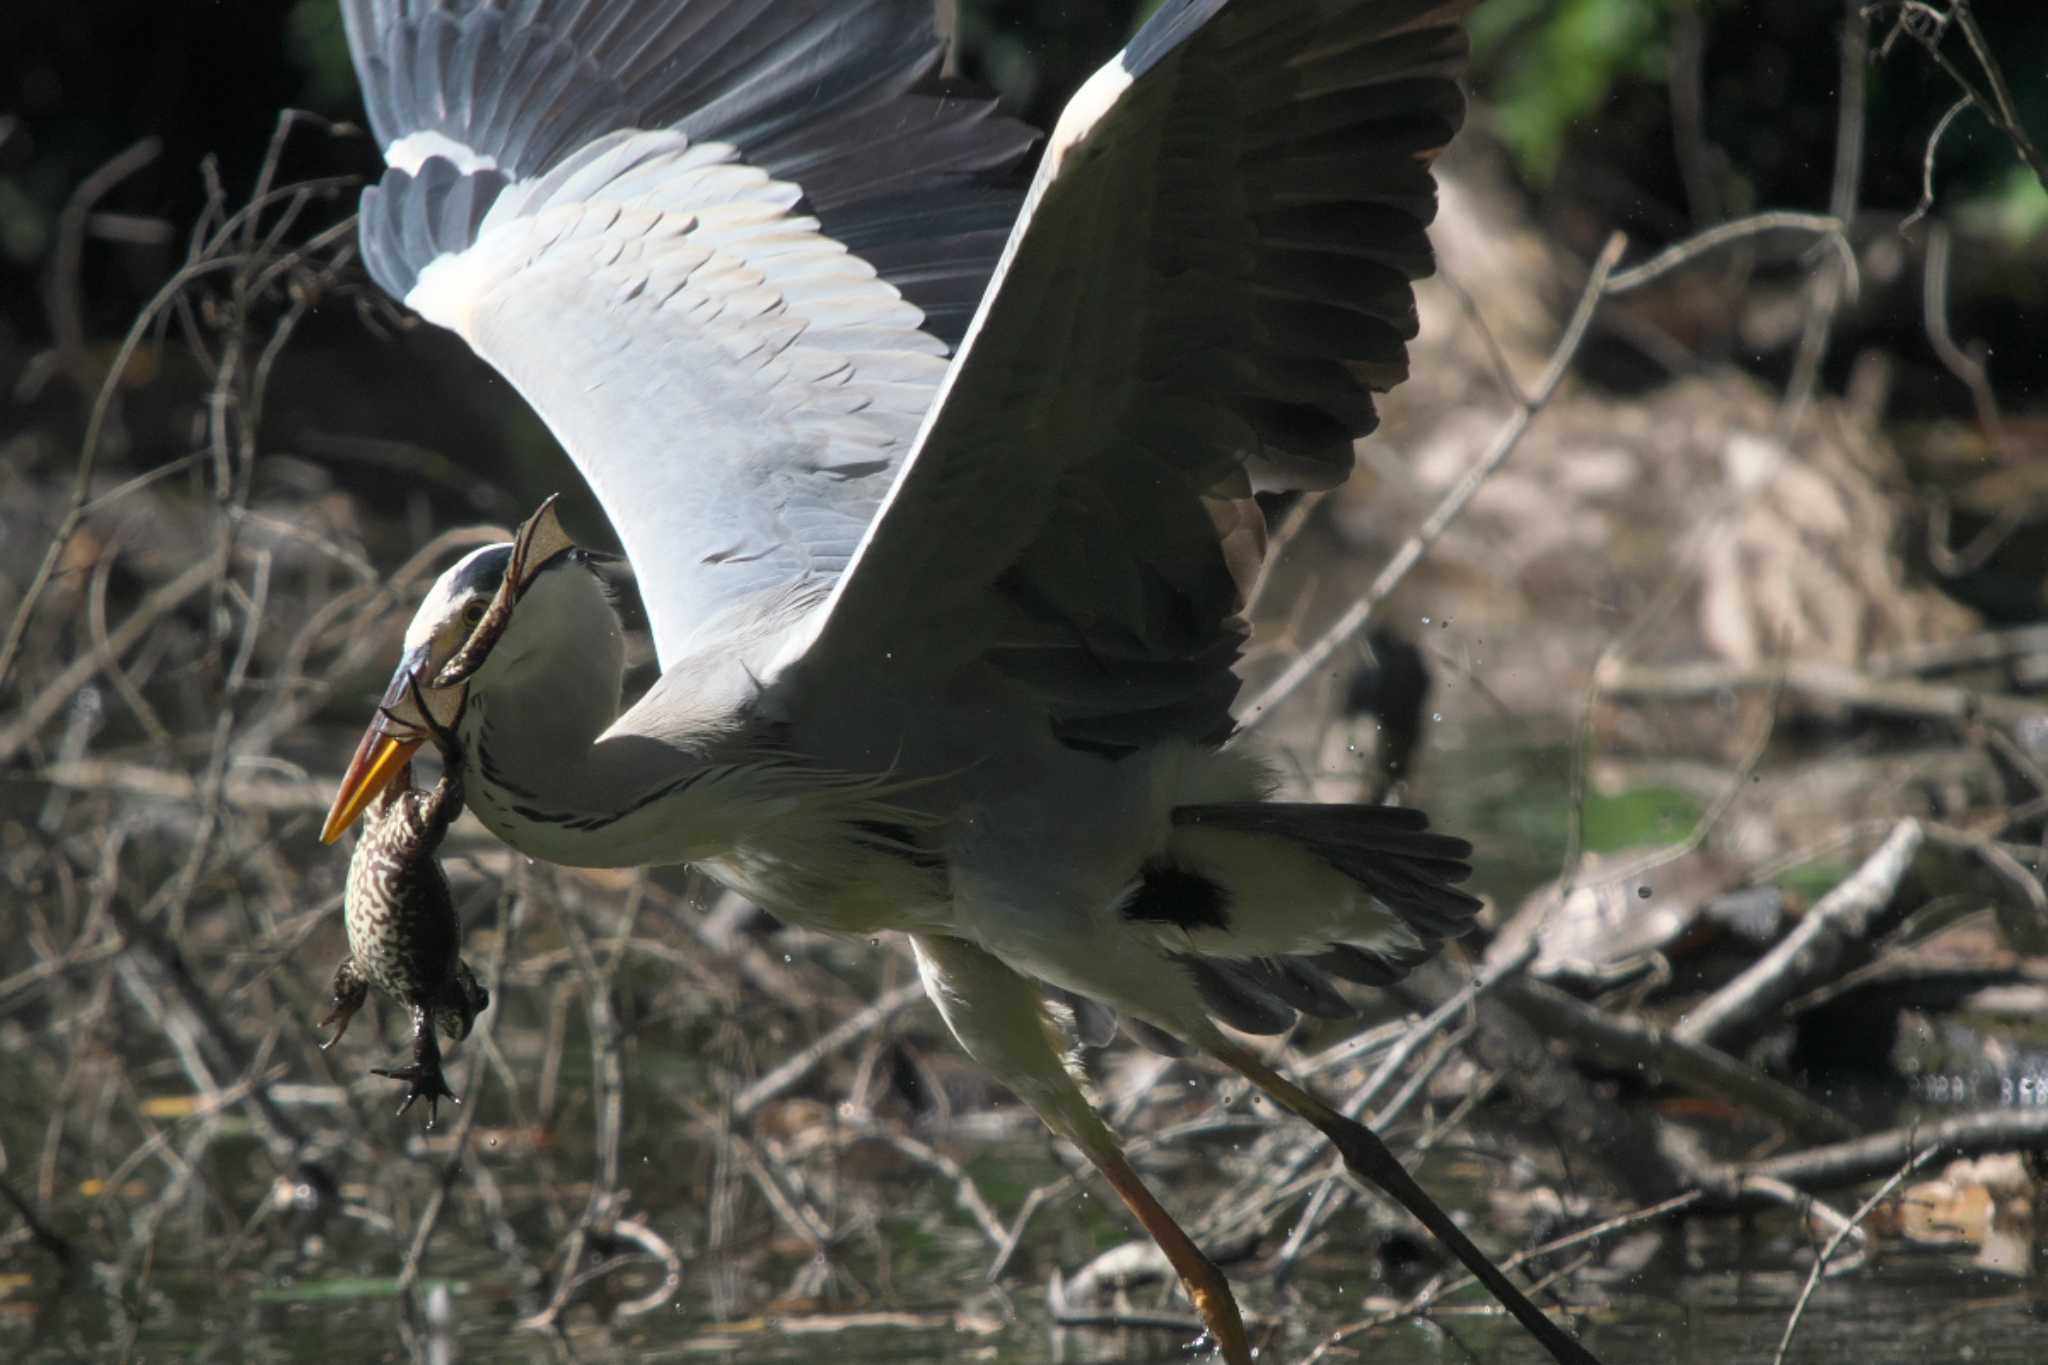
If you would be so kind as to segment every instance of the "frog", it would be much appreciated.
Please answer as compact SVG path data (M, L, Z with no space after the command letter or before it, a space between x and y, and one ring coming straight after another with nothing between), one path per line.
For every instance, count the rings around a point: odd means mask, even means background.
M322 1049L338 1044L373 985L412 1012L413 1058L408 1066L373 1069L372 1073L409 1084L397 1114L403 1117L419 1099L427 1102L427 1129L436 1125L439 1099L460 1103L444 1077L438 1034L458 1043L468 1037L478 1015L490 1005L490 993L461 954L461 923L436 852L463 807L458 741L453 732L434 726L431 731L443 758L441 775L429 790L416 789L410 762L371 803L347 873L344 910L349 952L332 974L332 1009L317 1027L335 1027Z

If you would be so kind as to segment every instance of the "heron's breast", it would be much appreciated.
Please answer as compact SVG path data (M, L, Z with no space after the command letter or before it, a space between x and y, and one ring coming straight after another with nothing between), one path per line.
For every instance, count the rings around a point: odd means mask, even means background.
M894 830L848 824L829 829L759 831L737 844L730 852L699 864L719 882L785 920L823 932L857 935L936 928L944 924L950 899L945 859L921 850Z

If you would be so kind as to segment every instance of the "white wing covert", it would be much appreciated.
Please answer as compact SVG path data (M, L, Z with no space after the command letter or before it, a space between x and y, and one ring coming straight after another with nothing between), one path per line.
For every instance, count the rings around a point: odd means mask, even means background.
M1416 324L1411 283L1433 266L1425 230L1436 209L1430 163L1462 121L1463 15L1473 0L1172 0L1072 100L1054 132L994 280L910 457L809 643L795 641L783 661L793 681L848 669L937 673L983 658L1036 691L1065 742L1117 754L1175 735L1216 741L1229 732L1242 593L1264 554L1264 526L1250 487L1327 488L1349 475L1354 441L1377 423L1371 393L1401 381Z
M717 642L720 618L769 594L820 600L846 564L906 453L1013 220L1016 198L1003 183L1031 140L1027 129L931 85L940 49L925 0L347 0L343 10L373 129L391 167L362 200L365 264L382 287L464 338L517 387L555 432L602 502L638 575L662 664Z

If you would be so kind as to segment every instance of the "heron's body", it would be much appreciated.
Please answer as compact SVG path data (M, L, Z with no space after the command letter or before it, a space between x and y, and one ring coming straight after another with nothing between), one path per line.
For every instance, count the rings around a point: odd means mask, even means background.
M952 691L890 685L889 678L837 677L832 691L754 684L736 663L735 702L716 722L677 732L661 686L621 717L617 701L623 654L617 619L596 576L569 565L540 575L519 609L586 664L569 687L548 658L490 657L460 721L464 788L480 821L523 853L569 865L618 867L688 861L787 920L827 932L945 934L966 938L1030 977L1109 1003L1172 1033L1202 1013L1194 979L1163 964L1205 950L1241 960L1316 953L1342 942L1379 954L1393 976L1470 913L1462 895L1438 886L1442 926L1384 905L1295 839L1175 823L1176 810L1261 801L1269 783L1248 753L1171 739L1112 757L1059 742L1022 690L994 675L956 677ZM1405 852L1455 877L1460 844L1415 830ZM1138 903L1165 868L1173 871L1184 906ZM1360 808L1356 820L1382 826L1393 813Z
M1255 488L1332 487L1375 422L1372 394L1402 379L1435 194L1429 166L1462 118L1463 0L1169 0L1068 105L1024 194L1011 181L1031 134L940 83L930 0L343 0L353 54L390 170L362 201L363 257L380 284L493 363L549 423L604 506L640 582L662 677L621 716L619 624L591 567L545 507L510 545L475 552L443 575L414 619L393 685L335 800L331 838L425 735L418 707L448 712L472 809L527 855L584 866L692 862L793 922L844 934L908 933L927 986L956 1036L1087 1153L1172 1260L1233 1365L1250 1356L1227 1286L1137 1180L1081 1091L1043 1005L1066 992L1089 1022L1120 1015L1149 1043L1209 1051L1318 1126L1444 1239L1560 1358L1586 1358L1464 1238L1371 1135L1279 1076L1217 1026L1276 1034L1298 1015L1352 1012L1327 975L1384 986L1470 925L1464 845L1410 811L1273 803L1259 762L1229 747L1244 599L1266 552Z

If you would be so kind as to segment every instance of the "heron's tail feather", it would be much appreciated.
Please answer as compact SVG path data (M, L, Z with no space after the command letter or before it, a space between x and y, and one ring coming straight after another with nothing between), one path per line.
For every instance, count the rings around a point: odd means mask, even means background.
M1469 930L1481 901L1457 887L1470 876L1471 844L1464 839L1431 831L1425 812L1403 807L1282 802L1244 802L1179 806L1171 813L1176 829L1226 831L1284 839L1306 849L1357 884L1415 928L1444 937L1459 937Z
M1437 952L1444 940L1466 934L1481 903L1457 886L1469 876L1469 842L1431 831L1422 811L1391 807L1248 801L1178 806L1172 813L1173 832L1164 857L1149 866L1122 910L1128 919L1158 924L1160 939L1192 972L1205 1004L1218 1019L1248 1033L1279 1033L1301 1013L1329 1019L1356 1013L1328 977L1374 986L1390 986Z

